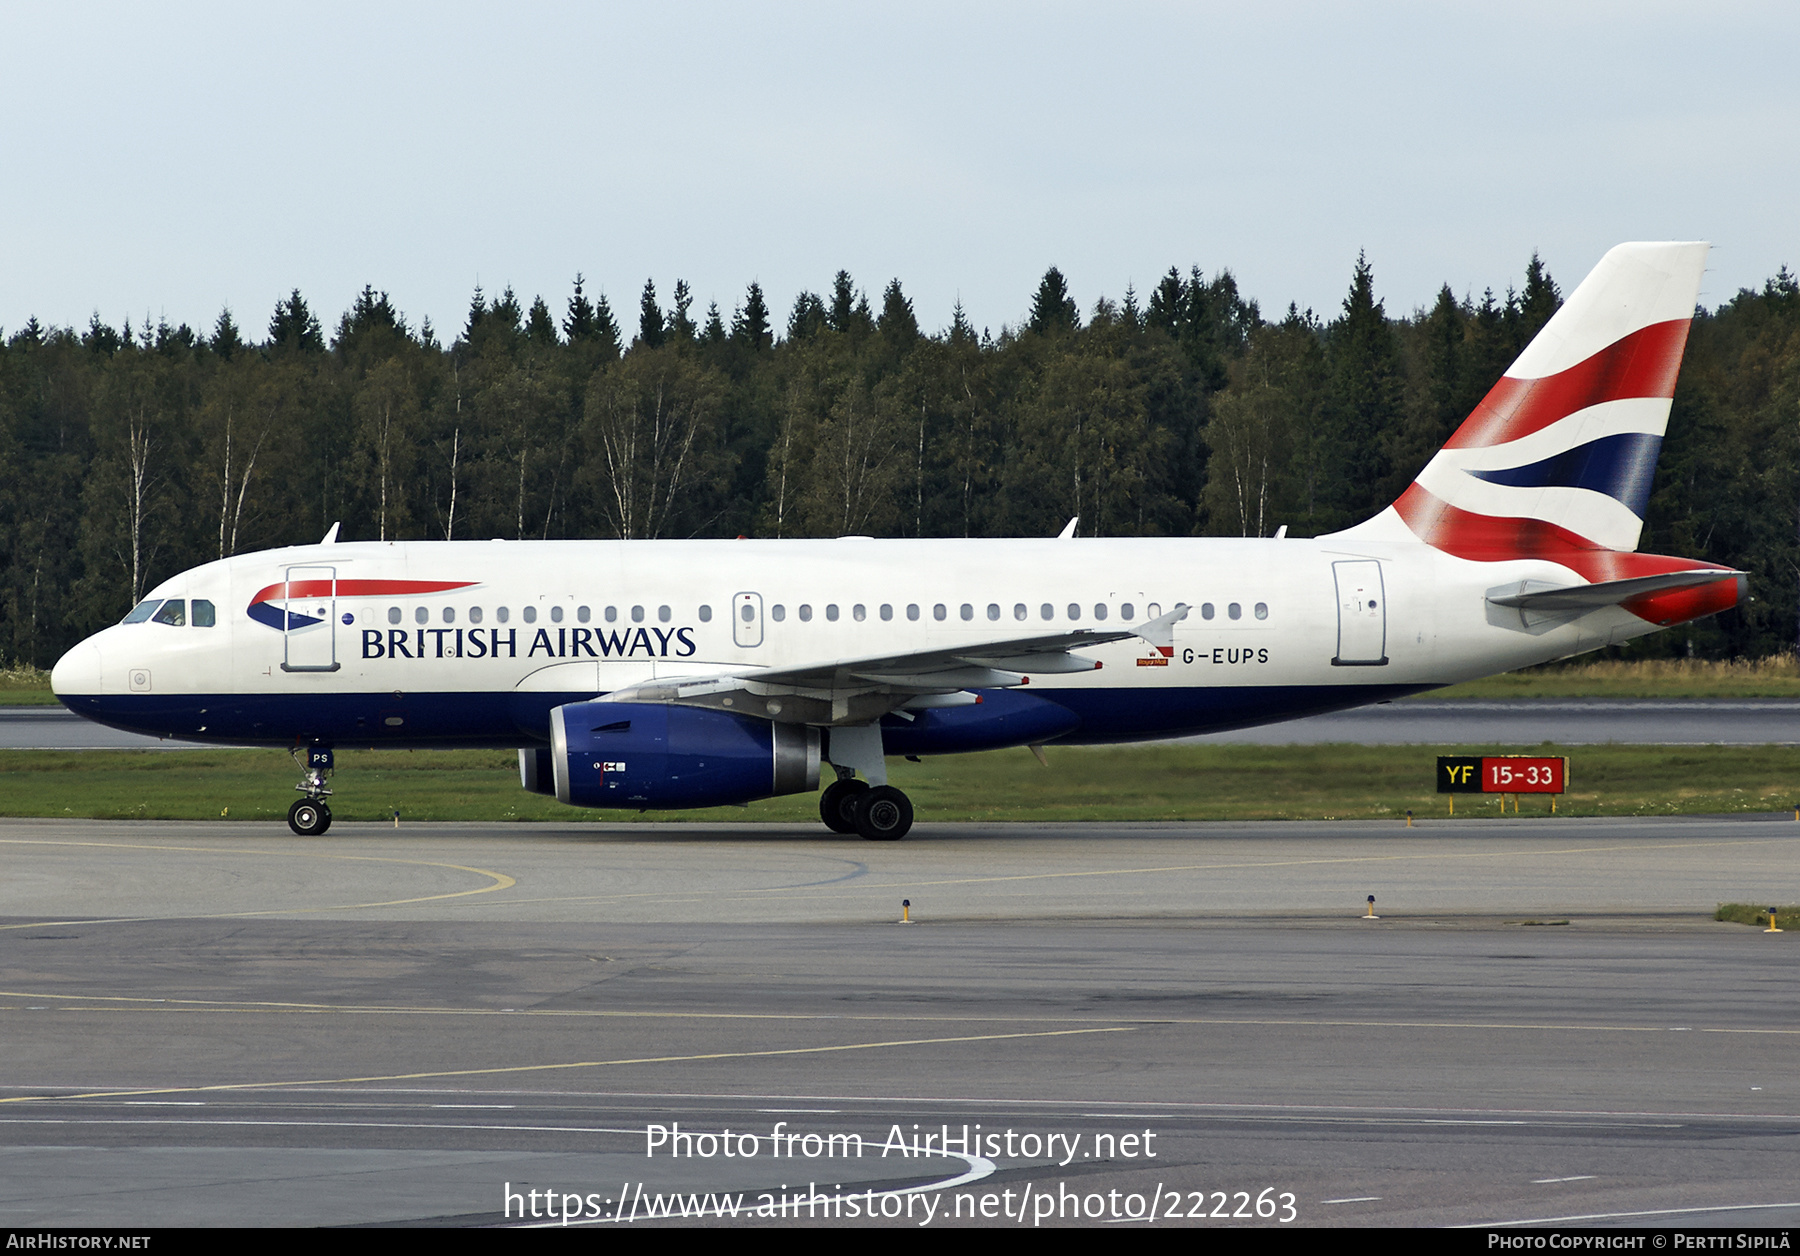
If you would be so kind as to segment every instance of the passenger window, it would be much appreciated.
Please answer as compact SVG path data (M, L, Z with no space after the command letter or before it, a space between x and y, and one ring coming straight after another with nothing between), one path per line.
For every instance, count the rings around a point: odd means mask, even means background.
M496 608L496 621L503 624L509 622L510 613L509 608L502 606Z
M1234 602L1228 605L1227 612L1230 619L1235 621L1241 618L1242 609L1240 604Z
M590 622L591 618L591 611L588 606L582 605L577 608L577 621L584 624Z
M1201 607L1201 613L1202 619L1210 621L1214 618L1215 611L1212 603L1203 603Z
M962 620L969 621L973 619L974 614L973 605L964 603L960 607L960 616Z
M1081 616L1080 605L1072 603L1067 606L1068 618L1072 621L1078 621Z
M812 618L812 609L810 604L801 604L798 609L798 617L803 622L810 622Z
M906 611L908 621L917 621L920 617L920 609L918 604L908 604Z
M536 622L537 616L536 606L528 605L522 608L522 618L524 622L528 624Z
M469 609L469 619L472 624L479 624L483 622L483 609L477 605Z
M1000 606L997 604L989 604L987 608L987 618L991 621L997 621L1000 617Z
M1266 620L1268 617L1268 608L1266 603L1260 603L1255 604L1254 611L1255 617L1259 620Z
M607 623L611 623L616 622L617 616L617 608L612 606L607 606L604 610L604 618Z
M214 604L207 600L195 599L192 604L192 625L196 627L209 628L214 627L216 618Z
M421 605L415 608L415 622L421 625L428 623L429 619L429 612L426 606Z
M162 607L154 616L152 622L173 626L186 626L186 605L184 599L173 599L165 602Z
M1041 605L1040 612L1041 619L1048 622L1054 618L1054 608L1052 604L1045 603Z
M1150 619L1155 619L1160 617L1162 613L1159 603L1151 603L1146 608L1146 616Z
M701 623L709 623L712 616L710 605L701 605L698 609L698 618Z
M828 604L826 607L826 620L832 622L836 622L839 617L839 607L835 604Z
M672 615L671 608L667 605L659 605L657 615L658 621L664 623L670 622Z
M553 605L550 609L550 620L554 623L561 623L563 619L563 608L559 605Z
M1015 605L1013 612L1014 617L1016 621L1025 621L1028 615L1028 609L1026 605L1021 603Z
M866 617L866 607L862 604L855 604L852 609L852 616L854 621L859 622L865 621Z
M746 623L752 622L755 618L755 610L753 605L747 602L741 607L741 618Z
M145 600L134 607L121 622L125 624L139 623L149 619L161 603L160 600Z
M453 607L445 606L442 612L443 622L447 623L454 623L456 616L455 611Z
M1120 612L1121 618L1128 621L1134 618L1134 604L1128 602L1121 605Z
M879 609L879 615L882 622L891 621L893 616L893 608L891 604L882 604Z
M939 621L944 621L947 617L947 610L945 604L934 604L933 611L934 620Z
M1108 616L1108 607L1103 603L1097 603L1094 607L1094 615L1097 620L1104 621Z
M786 611L785 606L781 604L776 604L771 607L770 615L772 620L779 623L785 621Z
M645 615L644 608L640 605L635 605L631 608L630 615L632 622L637 623L643 623Z

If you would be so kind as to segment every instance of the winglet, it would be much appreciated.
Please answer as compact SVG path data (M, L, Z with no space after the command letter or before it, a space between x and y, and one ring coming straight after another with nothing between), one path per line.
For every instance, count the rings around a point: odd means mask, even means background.
M322 539L320 544L324 545L335 544L337 541L341 522L334 522L328 531Z
M1134 634L1150 643L1166 657L1173 657L1173 626L1187 617L1190 607L1187 603L1177 604L1174 609L1133 629Z
M1074 535L1080 517L1078 515L1071 518L1062 530L1058 535L1057 539L1062 540L1071 539Z

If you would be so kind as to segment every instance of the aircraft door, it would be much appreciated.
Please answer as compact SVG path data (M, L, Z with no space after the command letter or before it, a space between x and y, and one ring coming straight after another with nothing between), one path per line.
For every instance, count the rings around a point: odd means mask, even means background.
M337 621L335 567L296 566L288 568L284 589L284 671L336 671L340 667L335 655L335 629Z
M738 646L747 648L761 646L763 639L763 604L759 593L741 592L734 595L732 606L733 642Z
M1331 661L1334 666L1379 666L1388 663L1385 653L1386 599L1381 566L1377 560L1334 561L1333 566L1338 604L1338 652Z

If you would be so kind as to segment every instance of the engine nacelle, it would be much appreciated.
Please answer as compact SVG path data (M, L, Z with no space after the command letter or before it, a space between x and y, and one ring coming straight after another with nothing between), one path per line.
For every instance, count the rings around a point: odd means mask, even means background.
M565 804L594 807L674 809L736 804L779 795L816 790L820 779L821 748L818 730L709 709L650 703L595 702L565 704L551 711L551 759L556 797Z

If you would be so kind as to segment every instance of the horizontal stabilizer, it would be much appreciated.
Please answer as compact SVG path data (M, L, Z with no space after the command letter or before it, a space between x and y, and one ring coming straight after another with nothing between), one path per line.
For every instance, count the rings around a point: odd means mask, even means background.
M1487 601L1497 606L1535 612L1590 611L1619 604L1643 595L1677 589L1698 588L1729 579L1739 581L1741 587L1747 578L1744 573L1720 568L1704 568L1571 586L1552 586L1540 581L1523 581L1498 587L1487 592Z

